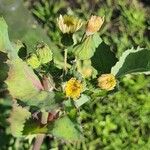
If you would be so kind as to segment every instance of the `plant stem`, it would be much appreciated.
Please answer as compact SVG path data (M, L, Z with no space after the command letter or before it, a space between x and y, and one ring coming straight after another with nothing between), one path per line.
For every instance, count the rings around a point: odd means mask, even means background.
M40 111L42 112L41 122L43 125L48 123L47 122L47 121L49 113L47 111L43 110Z
M66 75L67 72L67 49L65 49L64 52L64 69Z
M33 145L33 146L32 150L40 150L40 148L43 142L45 135L46 134L38 134ZM48 115L47 117L48 112L45 116L45 112L46 111L42 112L41 123L44 121L44 123L47 123L47 119ZM46 121L45 122L45 120L46 120Z
M40 150L40 148L43 142L45 135L46 134L41 134L37 135L37 136L33 145L33 146L32 150Z
M85 33L82 35L81 41L80 39L80 43L84 41L82 40L84 40L86 36Z

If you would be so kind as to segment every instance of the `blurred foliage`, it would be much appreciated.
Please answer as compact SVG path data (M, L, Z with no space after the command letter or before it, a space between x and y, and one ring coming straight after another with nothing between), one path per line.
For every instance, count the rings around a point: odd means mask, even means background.
M52 1L44 0L40 0L38 1L32 1L35 3L32 3L33 7L32 11L34 15L43 25L47 30L48 34L52 39L53 40L58 40L58 30L56 33L56 17L61 13L65 14L63 13L73 14L82 17L86 19L92 14L100 15L101 16L105 16L105 23L103 26L103 30L101 31L101 35L104 40L110 45L111 45L112 50L116 52L117 52L119 56L124 50L130 48L134 46L135 47L139 45L145 47L150 47L150 43L148 38L150 33L149 32L150 21L149 13L150 11L148 6L144 8L144 4L139 1L135 0L128 0L124 1L120 0L105 0L107 1L99 0L91 0L93 1L87 0L79 0L75 1L71 0L67 1L63 1L57 0L58 1L50 0Z
M129 150L127 149L135 150L139 149L144 150L150 149L150 93L149 94L150 86L150 77L142 75L134 76L128 75L122 79L121 84L120 91L108 97L100 95L101 98L96 99L92 102L90 101L83 106L78 114L80 117L84 132L85 140L81 143L70 144L55 140L55 138L47 137L43 145L42 150L51 148L69 150L95 150L99 149L110 150ZM99 0L71 0L65 1L55 0L31 0L31 2L26 0L25 3L28 4L30 10L41 25L46 30L48 35L52 41L59 41L59 35L56 23L56 18L61 13L73 14L87 19L92 14L103 16L105 16L105 23L101 32L101 38L104 39L107 44L110 45L112 50L118 54L118 56L126 49L139 46L150 48L149 36L150 32L150 15L149 17L150 8L146 2L137 0L105 0L107 1ZM14 150L23 149L29 149L32 137L28 137L28 140L18 139L12 137L7 130L7 122L3 119L8 117L11 103L5 99L0 99L0 149L4 150L9 149L16 149Z

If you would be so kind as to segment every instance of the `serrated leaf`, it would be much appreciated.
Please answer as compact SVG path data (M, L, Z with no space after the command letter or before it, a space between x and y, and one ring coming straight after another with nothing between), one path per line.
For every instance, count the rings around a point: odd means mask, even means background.
M97 47L93 57L91 58L92 64L92 65L98 72L99 73L110 73L112 66L114 66L117 61L117 58L116 58L114 53L110 50L110 47L103 42L104 43L102 43Z
M64 117L59 119L54 122L54 126L52 130L50 132L52 135L58 138L63 139L69 141L76 141L81 140L81 135L80 131L76 128L75 123L74 123L66 116Z
M39 45L36 51L37 53L37 55L39 59L41 64L45 64L51 61L52 59L52 52L50 48L49 48L47 44L43 44Z
M26 100L30 99L34 96L38 94L40 90L43 90L43 87L40 81L31 68L24 62L19 58L17 54L18 50L15 49L11 44L9 40L7 28L7 25L3 18L0 18L0 42L1 47L0 51L7 54L9 59L6 62L9 68L8 75L8 76L5 82L7 85L7 87L12 97L18 99L22 100Z
M51 109L55 104L54 97L54 93L52 92L40 91L43 90L43 87L39 79L35 74L31 68L24 62L19 58L17 54L18 50L15 50L14 47L12 47L8 37L8 34L6 22L1 17L0 22L0 33L2 33L0 36L1 49L0 50L9 55L9 60L6 61L7 64L9 68L7 80L6 78L5 83L7 84L7 88L13 98L18 99L23 102L27 104L25 105L35 106L47 109Z
M102 40L99 36L98 34L94 34L94 35L88 37L81 43L75 47L74 47L73 51L78 59L81 60L90 59L94 54L95 50L99 45L102 41Z
M30 99L34 95L38 94L39 91L43 89L41 83L38 78L34 73L31 68L28 67L25 62L24 62L19 59L14 59L16 60L7 61L7 63L9 67L8 77L5 82L6 83L8 87L7 87L10 93L13 97L21 100L22 99Z
M127 74L136 73L141 73L150 74L150 50L146 49L137 48L137 50L131 49L128 50L123 53L119 60L113 68L112 66L111 73L118 77L120 77Z
M55 99L55 95L54 92L41 91L39 92L35 95L34 94L31 98L30 96L30 99L25 99L24 97L23 102L27 103L26 104L26 105L33 106L35 106L41 109L44 109L48 111L53 110L53 108L56 108L57 106Z
M28 51L29 52L33 52L35 49L35 45L36 45L42 41L43 41L47 44L50 44L50 42L48 38L44 32L43 32L42 28L36 26L36 28L31 28L31 27L28 29L26 30L25 28L26 32L21 39L23 43L24 42L26 44Z
M39 59L36 54L32 53L34 54L32 54L28 57L26 61L28 65L29 65L34 69L38 68L41 64Z
M19 51L12 46L9 40L6 22L1 17L0 22L0 43L1 48L0 51L7 54L9 59L6 62L9 68L7 80L6 78L5 83L7 84L7 88L11 96L15 99L22 101L27 105L34 106L41 108L47 109L49 110L53 108L55 104L54 97L54 93L52 92L40 91L43 90L43 87L39 79L30 67L18 57L17 52Z
M23 131L22 130L23 135L27 136L27 135L42 134L47 134L48 132L48 127L46 126L41 126L40 121L31 119L27 121L26 122L24 126Z
M90 98L90 97L84 94L82 94L80 98L74 101L75 106L78 108L91 99Z
M23 135L40 134L50 134L57 138L67 141L76 141L81 140L82 137L81 134L79 127L77 127L76 123L72 122L69 118L70 117L65 116L61 118L54 121L55 122L50 122L50 123L44 126L41 126L40 122L37 121L32 119L27 121L25 124L23 131Z
M10 125L10 130L13 136L18 137L22 136L22 132L24 127L24 125L26 121L26 120L30 118L31 114L27 109L17 105L18 104L14 104L13 107L13 111L12 109L11 115L9 119Z

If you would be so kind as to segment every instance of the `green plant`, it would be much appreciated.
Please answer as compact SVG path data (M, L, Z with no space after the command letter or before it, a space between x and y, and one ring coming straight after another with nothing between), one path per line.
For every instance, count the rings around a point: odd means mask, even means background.
M110 94L118 82L119 78L127 74L135 73L142 73L149 74L150 68L150 51L145 48L130 49L123 53L118 62L114 54L102 40L97 32L100 29L103 22L101 18L97 16L92 16L88 22L86 27L84 21L80 21L76 18L71 16L60 16L57 21L62 32L60 35L61 39L61 43L58 41L61 53L64 55L62 62L56 61L52 50L44 42L37 45L36 50L24 59L18 56L18 51L25 47L24 45L12 44L9 40L6 22L5 22L3 18L0 19L0 50L3 56L7 57L1 62L3 63L1 71L2 71L1 78L4 79L8 90L14 102L13 107L9 121L11 124L10 129L12 134L17 137L25 136L34 134L50 134L66 141L77 141L83 138L81 133L82 129L80 125L81 121L77 119L79 114L78 109L86 102L93 103L102 96ZM116 125L112 123L112 122L108 114L105 122L101 122L100 126L104 127L104 136L108 137L110 131L117 129ZM79 34L79 35L75 37L80 37L80 33L76 32L82 26L85 26L83 37L75 39L74 35ZM99 83L97 87L97 77L100 76L98 80ZM108 139L104 139L103 142L106 143ZM17 117L21 114L20 118Z

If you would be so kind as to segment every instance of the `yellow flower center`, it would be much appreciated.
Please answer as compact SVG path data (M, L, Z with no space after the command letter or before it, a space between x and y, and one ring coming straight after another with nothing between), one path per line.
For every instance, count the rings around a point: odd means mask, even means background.
M69 15L63 15L65 16L59 15L61 16L57 19L58 25L59 27L63 34L64 33L73 33L80 29L83 23L83 21L73 16Z
M64 20L64 24L66 24L69 28L69 26L73 26L74 24L73 20L71 18L67 18Z

